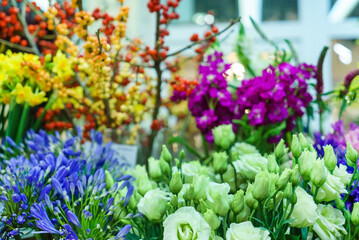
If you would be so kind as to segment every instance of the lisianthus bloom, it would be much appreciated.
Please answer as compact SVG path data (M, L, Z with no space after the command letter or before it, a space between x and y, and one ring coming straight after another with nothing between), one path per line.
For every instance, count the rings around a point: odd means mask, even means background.
M290 219L294 219L295 220L290 223L292 227L302 228L312 226L317 219L318 217L318 213L316 212L317 206L314 201L312 196L307 193L303 188L299 187L297 187L295 191L295 192L297 196L297 202L294 206L294 209L291 216L290 215Z
M259 172L267 169L268 162L267 158L264 157L257 153L252 153L254 154L246 154L241 156L240 155L238 160L234 162L233 163L234 166L237 172L239 172L242 176L251 181L252 181L256 178L255 177Z
M343 170L345 166L341 165L342 166L343 166L341 170L337 167L336 168L333 173L333 174L328 173L327 179L324 184L320 187L318 192L317 199L319 201L326 201L328 202L340 197L341 194L346 194L347 192L345 183L349 184L348 183L348 177L350 182L351 174L347 173L347 174L343 173Z
M217 215L221 216L225 216L228 212L230 207L229 208L230 201L231 199L229 194L230 188L229 184L227 183L217 184L219 183L210 182L209 185L207 196L207 202L210 207Z
M159 189L155 189L147 192L144 197L140 200L137 206L139 212L143 214L151 221L160 221L166 210L166 205L168 201L168 193L165 192Z
M236 142L231 148L230 152L232 161L238 160L239 156L247 154L255 153L259 153L255 146L249 144L244 142Z
M270 240L269 234L270 234L268 230L266 230L259 228L254 227L252 223L250 221L246 221L238 224L234 223L231 223L230 227L227 231L226 236L226 240L249 240L247 239L256 240Z
M194 239L199 240L208 240L211 234L211 229L209 225L201 215L192 207L183 207L178 209L175 213L172 214L167 217L163 224L164 230L164 239L169 239L167 240L173 239L190 240Z
M329 205L325 205L319 204L317 210L318 216L319 216L314 225L313 230L321 239L339 239L343 238L343 236L347 234L347 232L344 227L345 219L342 212L338 209L335 209L333 206Z

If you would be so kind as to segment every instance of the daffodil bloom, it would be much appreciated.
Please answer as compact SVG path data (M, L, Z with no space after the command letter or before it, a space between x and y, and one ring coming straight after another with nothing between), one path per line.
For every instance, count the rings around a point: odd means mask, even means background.
M32 94L32 90L30 86L24 86L19 83L18 83L15 88L11 93L11 95L16 97L16 103L18 104L22 104L25 102L29 102L29 100L33 93Z

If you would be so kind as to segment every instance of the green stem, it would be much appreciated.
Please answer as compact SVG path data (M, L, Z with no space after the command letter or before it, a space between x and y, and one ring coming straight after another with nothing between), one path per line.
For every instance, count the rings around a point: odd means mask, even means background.
M35 123L33 127L34 132L35 131L38 131L40 127L41 123L42 120L45 115L45 114L50 108L57 98L57 94L55 91L51 96L44 108L44 110L41 115L37 118Z
M25 130L27 121L28 121L29 112L30 108L28 103L25 103L21 116L20 122L18 128L18 130L16 136L15 142L18 144L20 143L23 137Z
M20 117L20 114L22 106L21 105L16 103L16 99L13 97L11 101L10 106L7 124L6 131L6 136L8 136L12 138L13 139L15 139L17 127L18 127L18 122L17 122Z
M236 193L238 188L237 183L237 173L234 165L232 161L231 163L230 163L233 168L234 174L235 187L235 191Z
M205 153L205 157L208 157L209 155L207 142L203 134L202 135L202 140L203 146Z

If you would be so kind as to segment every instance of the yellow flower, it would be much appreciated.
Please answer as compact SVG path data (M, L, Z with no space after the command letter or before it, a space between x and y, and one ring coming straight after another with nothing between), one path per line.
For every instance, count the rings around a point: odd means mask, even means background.
M59 50L56 54L56 55L53 60L53 64L54 64L53 68L53 72L55 72L58 76L60 78L64 78L75 75L74 74L74 73L70 59L67 58L65 54L64 54L60 51Z
M43 91L40 92L36 94L31 94L30 98L29 99L29 105L32 106L36 106L41 104L42 103L47 101L48 99L46 97L46 93Z
M31 87L27 86L23 86L19 83L18 82L15 88L11 93L12 96L16 96L16 103L21 104L25 103L23 102L28 102L29 99L33 93Z

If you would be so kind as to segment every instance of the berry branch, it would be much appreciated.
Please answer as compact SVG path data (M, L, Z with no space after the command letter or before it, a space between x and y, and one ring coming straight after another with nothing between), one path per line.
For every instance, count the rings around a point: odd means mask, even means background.
M235 24L240 21L241 18L240 17L236 19L231 21L229 25L222 30L216 33L212 34L211 35L204 38L198 41L193 42L195 43L190 44L175 52L168 54L166 58L177 55L188 49L189 49L203 42L205 42L219 35L220 35L225 32L229 29Z

